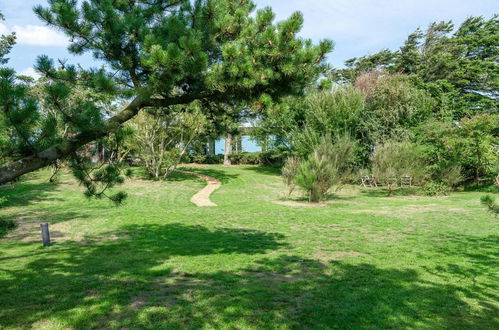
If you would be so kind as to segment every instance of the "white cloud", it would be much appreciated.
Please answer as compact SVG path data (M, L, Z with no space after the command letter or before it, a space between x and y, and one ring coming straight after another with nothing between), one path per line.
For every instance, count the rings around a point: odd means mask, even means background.
M68 46L68 38L61 33L44 26L38 25L15 25L11 28L4 24L0 22L0 35L5 35L14 32L16 33L16 43L20 45L39 46Z
M397 48L402 44L406 37L418 27L426 28L428 24L434 21L447 20L451 19L458 24L469 16L476 16L483 15L488 18L499 11L499 2L494 0L351 0L255 0L259 6L270 6L274 8L278 19L283 19L289 16L293 11L301 11L304 15L305 21L301 35L316 40L323 38L333 39L336 43L336 49L332 54L331 59L334 64L339 65L348 58L378 51L386 47L393 49Z
M34 68L30 67L25 69L20 72L19 71L19 75L22 75L29 76L35 79L39 79L41 77L39 73L34 70Z
M1 23L0 24L0 35L4 35L8 34L9 31L6 25Z
M24 26L16 25L11 29L16 33L17 39L17 43L21 45L44 46L67 46L68 42L68 38L62 34L47 27L38 25L28 25Z

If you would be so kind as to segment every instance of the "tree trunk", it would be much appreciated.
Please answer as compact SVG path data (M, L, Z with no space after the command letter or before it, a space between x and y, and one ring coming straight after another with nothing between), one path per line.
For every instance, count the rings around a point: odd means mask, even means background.
M177 97L151 100L149 92L145 92L144 95L138 96L114 116L104 122L102 126L88 131L82 132L60 144L52 146L45 150L14 162L6 166L0 168L0 185L7 183L27 173L33 172L37 170L52 164L59 159L64 159L83 146L98 139L106 136L120 128L122 124L135 117L140 110L147 107L154 107L158 106L165 107L178 104L186 104L204 96L200 94L184 95Z
M224 166L229 166L231 165L231 161L229 157L232 151L232 134L230 133L228 133L225 140L225 144L224 161Z
M215 139L210 139L209 142L209 154L211 155L215 155L216 151L215 150L215 141L216 143Z

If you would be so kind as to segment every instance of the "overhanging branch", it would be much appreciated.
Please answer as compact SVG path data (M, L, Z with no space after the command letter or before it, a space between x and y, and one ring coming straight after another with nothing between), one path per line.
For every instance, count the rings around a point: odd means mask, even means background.
M180 104L187 104L197 99L209 97L200 93L190 93L179 96L168 98L151 98L149 94L145 93L138 96L114 116L107 120L101 127L80 133L73 137L68 138L64 143L52 146L45 150L14 162L6 166L0 168L0 185L11 181L23 175L47 166L59 159L64 159L81 147L93 141L106 136L120 128L123 124L137 115L141 109L149 107L165 107Z

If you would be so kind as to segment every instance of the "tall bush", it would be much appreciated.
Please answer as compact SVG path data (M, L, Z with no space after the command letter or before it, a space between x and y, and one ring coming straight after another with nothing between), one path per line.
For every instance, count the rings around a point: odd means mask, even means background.
M294 156L292 156L287 158L281 171L284 183L288 186L289 190L288 191L288 196L290 196L296 187L295 180L300 164L299 158Z
M376 146L376 149L371 158L373 173L376 179L386 187L390 196L399 184L403 176L410 175L416 183L424 178L425 170L425 165L420 151L420 147L414 143L406 142L389 141Z
M303 189L306 193L310 202L318 202L325 199L330 189L334 186L340 187L351 176L352 170L352 165L355 158L355 148L356 144L349 136L343 136L337 137L333 140L329 134L320 138L320 143L314 148L312 153L302 160L297 168L294 183Z
M134 138L130 139L129 146L143 161L146 171L150 177L156 180L166 178L176 167L186 153L190 145L199 135L203 133L207 122L206 118L195 105L185 111L176 111L163 114L161 109L156 109L154 114L142 112L128 124L135 132Z

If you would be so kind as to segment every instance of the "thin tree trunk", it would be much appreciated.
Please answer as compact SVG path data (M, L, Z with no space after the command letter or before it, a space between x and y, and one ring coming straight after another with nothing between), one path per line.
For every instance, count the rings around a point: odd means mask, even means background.
M230 155L232 151L232 134L230 133L228 133L225 140L225 144L224 161L224 166L230 166L231 164Z
M210 139L209 142L209 154L211 155L215 155L216 151L215 153L215 139Z

